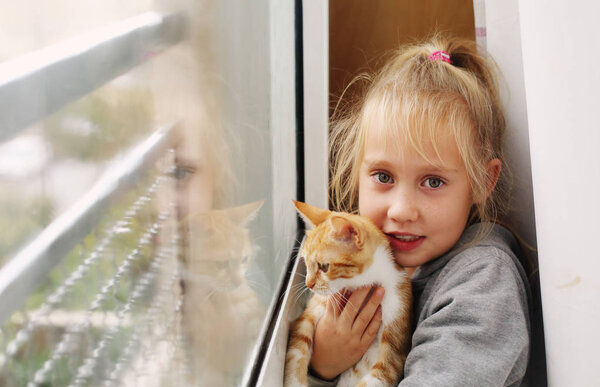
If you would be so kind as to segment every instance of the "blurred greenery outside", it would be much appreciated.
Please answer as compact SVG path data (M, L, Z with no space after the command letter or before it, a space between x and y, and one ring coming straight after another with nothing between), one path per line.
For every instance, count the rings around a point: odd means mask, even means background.
M51 145L55 158L74 158L83 161L106 161L111 159L122 150L132 145L151 129L154 115L151 90L141 88L119 89L114 91L106 87L68 106L60 112L49 117L45 124L45 133Z
M52 216L52 203L47 197L39 197L25 198L15 192L10 192L0 191L0 231L0 266L4 263L10 254L14 253L15 246L20 246L22 245L42 230L44 226L50 223Z
M135 249L140 251L130 259L131 266L115 283L97 309L92 312L103 314L105 320L118 318L125 305L130 303L133 290L141 277L147 272L159 248L156 238L140 248L140 237L157 221L156 200L151 200L126 227L115 235L105 250L78 281L74 282L71 289L59 304L53 306L52 310L86 313L97 296L115 275ZM139 188L129 192L120 205L112 207L98 224L98 228L77 245L49 275L39 289L27 299L24 309L28 315L34 312L78 269L81 264L95 249L98 243L124 215L134 201L145 192L149 183L155 176L149 175L138 184ZM26 385L43 366L64 336L67 326L53 323L52 316L47 316L47 323L38 323L26 344L13 356L8 356L0 370L0 385L13 386ZM68 356L60 359L53 368L50 383L41 385L55 386L68 385L85 359L96 347L110 325L101 327L90 324L78 336L77 347L70 350ZM117 360L122 353L124 344L129 342L135 325L135 319L143 315L155 293L154 284L150 283L142 297L132 304L133 309L127 313L127 319L118 320L116 330L112 335L96 372L97 375L104 375L103 367L109 369ZM18 311L5 323L0 332L0 348L4 354L7 350L7 345L26 324L31 315L23 316L23 311Z
M110 160L142 139L152 128L154 114L151 90L139 87L114 90L106 87L67 106L44 121L44 134L52 151L54 159L74 159L84 162L102 163ZM7 259L51 222L55 216L53 203L49 198L39 195L27 198L20 192L0 192L0 230L0 265L4 264Z
M153 128L154 117L152 93L148 88L140 87L117 88L108 86L73 103L46 119L43 124L43 133L49 144L54 159L75 159L85 163L104 163L113 159L143 139ZM111 207L100 221L96 229L75 247L47 277L36 292L28 298L23 311L16 312L0 329L0 357L7 352L7 344L14 340L18 331L26 325L28 316L40 307L55 290L60 287L89 255L113 225L122 218L133 202L146 191L158 172L154 171L139 181L136 188L125 194L118 204ZM98 294L138 245L141 237L157 219L156 200L152 200L132 221L125 230L117 234L99 259L95 261L62 301L52 309L85 312ZM0 192L0 258L1 266L54 219L54 206L50 198L38 195L27 197L20 192ZM49 358L55 346L64 335L66 326L55 326L51 324L36 326L30 340L15 355L2 358L0 362L0 385L26 385ZM148 270L157 248L156 239L140 250L127 274L121 277L97 311L115 316L128 301L139 278ZM48 385L68 385L85 358L105 333L100 327L89 326L78 342L74 353L56 363ZM132 332L131 325L121 324L107 349L109 355L104 357L102 362L115 362ZM133 306L138 309L152 297L152 283L141 300ZM144 310L132 310L131 315L142 314Z

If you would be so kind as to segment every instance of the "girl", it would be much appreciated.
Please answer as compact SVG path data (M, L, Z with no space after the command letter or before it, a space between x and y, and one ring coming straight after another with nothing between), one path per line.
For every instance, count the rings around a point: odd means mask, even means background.
M518 258L518 245L511 233L497 223L507 201L507 170L502 151L502 141L505 125L499 102L495 77L487 60L478 54L474 43L437 36L427 43L405 48L396 53L372 80L364 97L334 125L331 140L332 177L331 190L333 205L337 211L357 212L370 218L387 235L396 260L411 274L414 296L414 332L401 386L520 386L527 367L530 343L529 322L530 294L526 276ZM310 385L335 385L336 376L359 360L375 335L381 320L380 304L384 289L369 293L369 289L361 289L351 295L346 305L364 305L353 322L337 318L342 311L331 307L317 325L311 361Z

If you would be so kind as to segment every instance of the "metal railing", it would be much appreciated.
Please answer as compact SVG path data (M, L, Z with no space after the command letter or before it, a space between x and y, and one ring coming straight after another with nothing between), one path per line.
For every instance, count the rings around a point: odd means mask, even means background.
M170 149L177 145L178 137L174 125L154 132L148 139L136 147L122 163L108 171L104 175L88 193L66 212L42 231L39 236L11 259L0 271L0 323L4 322L25 300L49 272L87 235L94 230L104 211L118 198L118 194L132 188L142 174Z
M182 14L161 15L149 12L105 27L16 58L0 64L0 141L4 141L22 130L29 125L47 116L80 97L89 93L105 83L150 59L166 48L182 39L186 31L186 21Z
M105 172L93 187L68 210L57 218L0 269L0 385L110 385L129 384L134 380L145 385L161 384L160 369L169 370L171 381L177 383L167 357L159 355L181 347L178 325L181 307L181 294L176 290L179 283L178 263L185 252L182 246L178 219L177 182L176 150L181 141L181 133L175 123L157 130L129 151L119 164ZM44 118L109 81L150 59L165 48L184 38L186 21L181 14L163 15L147 13L4 63L0 64L0 142L13 137L35 122ZM178 363L180 378L185 378L185 360ZM108 216L116 206L115 215ZM39 300L30 301L34 294Z

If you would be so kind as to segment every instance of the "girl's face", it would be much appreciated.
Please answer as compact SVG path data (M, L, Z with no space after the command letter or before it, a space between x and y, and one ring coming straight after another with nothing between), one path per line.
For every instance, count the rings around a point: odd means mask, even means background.
M412 149L387 146L385 138L373 134L367 136L364 155L359 172L359 213L369 218L386 234L392 248L395 259L411 273L419 266L444 254L456 243L465 228L473 202L471 191L467 174L454 139L450 135L440 139L437 154L430 143L425 147L427 157L433 164L427 161Z

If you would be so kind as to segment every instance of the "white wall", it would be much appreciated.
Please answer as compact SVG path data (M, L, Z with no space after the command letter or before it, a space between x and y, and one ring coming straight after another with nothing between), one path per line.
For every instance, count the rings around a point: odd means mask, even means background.
M525 86L529 127L536 220L547 356L549 386L600 386L598 347L600 343L598 322L600 315L600 253L596 244L599 239L600 197L600 129L597 116L600 84L600 35L597 30L600 3L595 1L521 0L519 4Z
M513 175L513 187L510 219L511 225L526 242L532 246L536 247L535 218L533 206L533 191L531 177L531 167L529 139L522 58L521 53L521 40L518 7L518 0L488 0L485 4L487 49L501 71L500 88L500 93L505 114L507 128L505 142L505 153Z
M521 43L518 0L487 0L483 6L483 0L475 1L475 8L484 9L485 19L482 26L485 30L478 29L479 33L485 34L482 39L478 33L478 42L486 43L489 54L493 57L501 72L500 93L505 113L507 128L505 143L505 150L507 161L513 173L513 188L511 205L507 220L512 229L530 246L535 248L537 244L536 235L528 125ZM544 328L541 320L541 308L539 282L535 273L529 278L533 294L532 341L530 356L530 366L527 381L527 386L545 386L547 381L544 352ZM528 258L535 262L537 258L536 250L526 250Z

